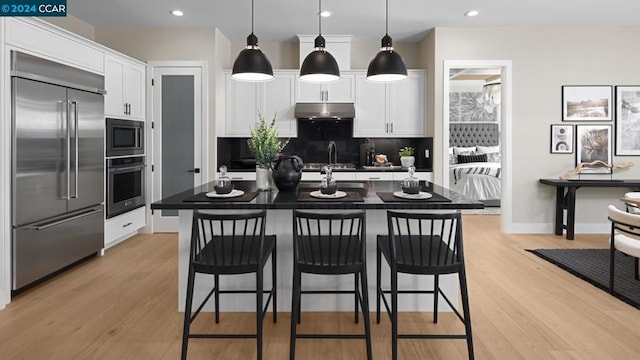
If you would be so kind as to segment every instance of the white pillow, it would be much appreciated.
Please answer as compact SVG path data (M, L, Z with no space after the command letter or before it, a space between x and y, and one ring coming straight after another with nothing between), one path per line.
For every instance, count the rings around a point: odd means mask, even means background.
M471 147L455 147L454 145L453 150L455 155L462 155L469 154L472 152L476 151L476 147L475 146Z
M500 145L495 145L497 146L477 146L477 152L481 154L485 154L498 153L500 152Z

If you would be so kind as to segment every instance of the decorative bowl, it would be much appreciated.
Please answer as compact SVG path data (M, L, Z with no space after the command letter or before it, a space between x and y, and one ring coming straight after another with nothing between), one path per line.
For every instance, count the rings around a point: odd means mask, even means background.
M227 194L231 192L234 188L234 185L230 184L223 186L214 185L214 189L217 194Z

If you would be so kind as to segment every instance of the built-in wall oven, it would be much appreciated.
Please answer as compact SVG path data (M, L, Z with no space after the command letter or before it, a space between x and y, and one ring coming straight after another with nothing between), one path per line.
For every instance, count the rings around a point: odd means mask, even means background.
M125 157L111 158L107 159L107 199L106 204L107 214L107 218L113 217L145 205L145 156L131 156Z
M106 151L106 156L109 157L123 156L140 155L144 155L144 122L140 121L106 118L106 138L107 142Z

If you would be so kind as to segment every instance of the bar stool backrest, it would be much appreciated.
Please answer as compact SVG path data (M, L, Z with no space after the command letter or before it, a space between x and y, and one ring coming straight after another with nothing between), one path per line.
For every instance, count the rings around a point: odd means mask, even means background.
M299 264L305 264L310 266L339 268L343 266L351 266L361 264L365 255L365 237L364 233L365 211L333 213L319 213L294 210L294 261Z
M454 267L454 269L463 262L462 248L461 216L460 211L444 213L423 213L387 211L389 247L393 263L424 267Z
M193 217L191 247L191 261L195 264L207 266L229 266L256 265L263 255L266 211L232 214L208 214L195 212Z

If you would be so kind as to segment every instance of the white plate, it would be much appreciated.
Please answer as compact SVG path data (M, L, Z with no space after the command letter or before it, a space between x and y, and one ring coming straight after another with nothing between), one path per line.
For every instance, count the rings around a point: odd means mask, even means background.
M420 191L418 194L407 194L402 191L397 191L393 193L393 195L400 198L409 199L427 199L432 197L432 194L430 193Z
M335 199L342 198L347 196L347 193L338 190L333 194L322 194L321 191L317 190L315 191L310 192L310 196L317 198L330 199Z
M236 197L240 196L244 194L244 191L237 189L233 189L230 193L224 194L219 194L214 191L206 193L207 198L208 197L215 198L229 198Z

